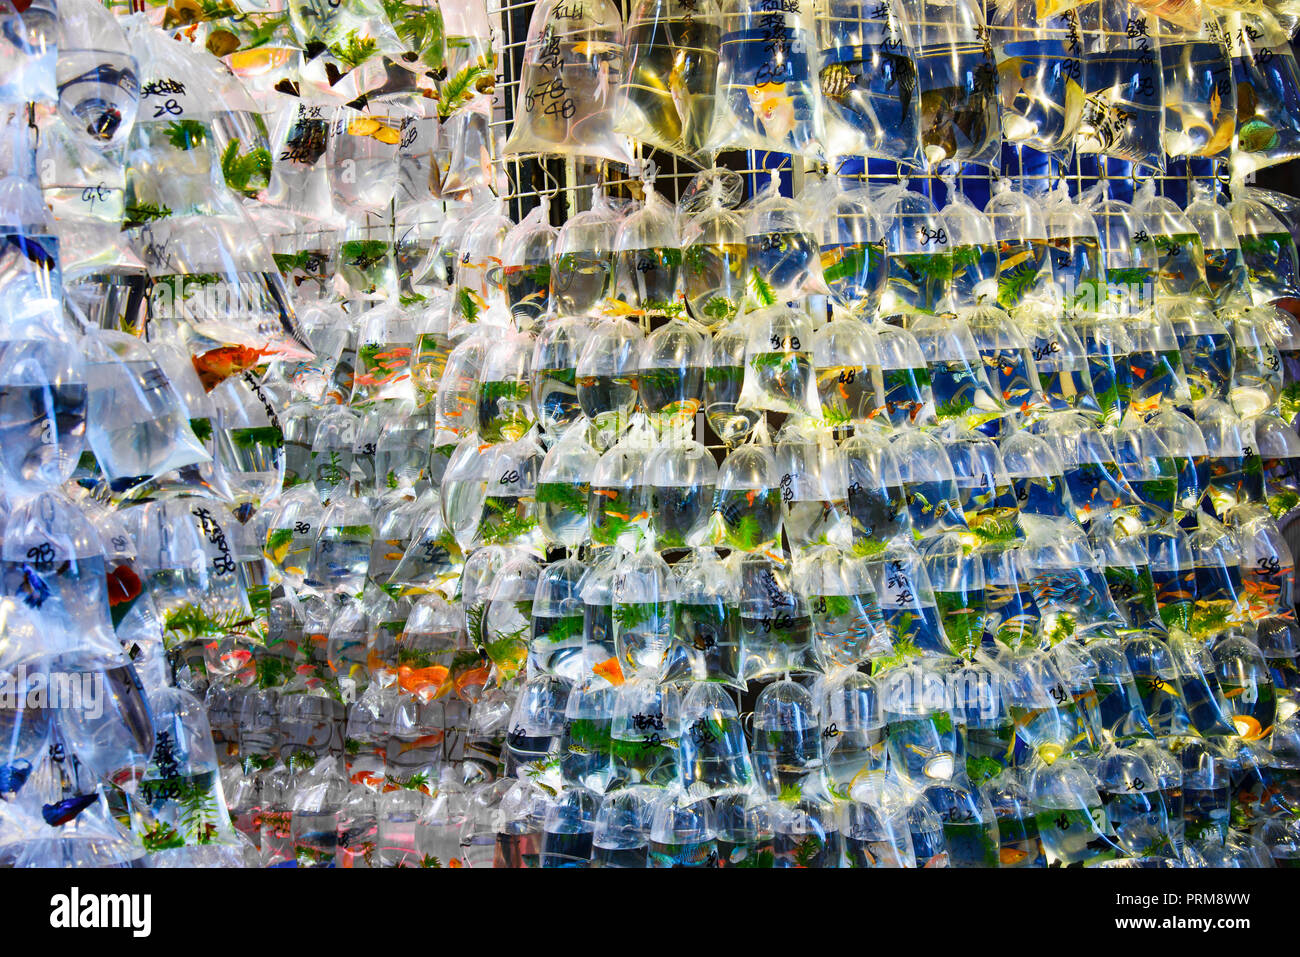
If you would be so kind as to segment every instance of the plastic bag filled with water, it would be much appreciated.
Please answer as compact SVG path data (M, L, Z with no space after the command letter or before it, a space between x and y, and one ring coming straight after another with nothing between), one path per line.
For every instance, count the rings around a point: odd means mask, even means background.
M878 310L884 288L887 266L885 246L885 226L864 188L834 193L823 212L825 218L820 233L820 263L822 279L835 306L852 316L873 316Z
M744 676L746 681L765 676L799 672L814 672L818 670L812 624L807 600L795 590L789 560L782 556L738 552L729 558L733 575L740 581L740 628L746 654Z
M806 0L792 0L775 10L761 0L726 0L722 5L722 29L715 113L706 149L713 151L728 149L756 149L816 156L822 151L822 119L817 87L813 5Z
M708 351L712 341L697 327L683 319L673 319L648 335L641 344L639 368L637 372L637 388L640 405L654 426L665 434L674 434L691 426L702 403L705 370L709 364Z
M1230 149L1237 126L1238 93L1235 82L1230 38L1221 21L1206 17L1199 30L1181 28L1167 23L1161 23L1161 57L1164 97L1164 147L1167 156L1220 156Z
M1158 170L1165 166L1162 144L1164 101L1159 35L1155 19L1126 0L1106 0L1078 8L1085 49L1084 70L1086 99L1074 146L1079 153L1100 153Z
M743 194L743 184L739 176L728 170L717 168L704 171L693 179L678 206L683 256L682 285L690 315L701 324L712 331L735 318L743 302L749 277L748 250L745 223L734 208Z
M548 312L551 280L551 266L557 231L546 222L547 205L543 204L533 209L503 240L502 249L503 281L507 301L512 317L520 329L525 329Z
M624 77L626 48L622 19L617 7L607 0L597 0L575 10L559 0L538 5L531 18L515 112L516 121L505 147L506 155L552 154L589 155L625 163L631 160L624 141L614 132L618 93Z
M653 188L653 174L647 171L643 180L645 197L644 205L621 221L615 240L615 295L636 315L674 315L683 308L677 296L682 262L682 253L675 209Z
M817 372L817 392L824 417L829 425L863 424L884 412L881 397L881 360L876 334L870 327L852 318L843 317L826 324L814 335L813 362Z
M812 327L807 316L788 307L773 305L747 314L742 321L748 328L745 356L744 382L737 407L819 418L819 404L812 358Z
M1228 30L1237 96L1236 126L1232 164L1235 176L1294 158L1300 148L1300 123L1295 114L1300 91L1300 73L1288 42L1289 26L1284 26L1266 10L1258 14L1244 12L1231 15L1223 21Z
M660 680L665 682L688 679L698 682L710 682L739 689L745 686L741 677L745 656L739 625L739 588L728 567L711 548L700 548L672 567L678 596L675 608L674 638L660 673Z
M646 466L646 480L651 490L655 547L659 550L683 548L705 544L713 535L712 520L714 513L718 467L709 451L702 444L683 439L665 444L652 454Z
M999 249L993 219L983 211L976 208L956 186L955 181L950 180L949 199L942 212L952 250L952 274L949 294L952 305L957 307L968 306L997 299L998 291ZM1016 233L1020 232L1018 223Z
M641 360L642 330L626 318L599 322L591 331L577 359L577 401L603 448L612 445L628 426L637 401L636 373Z
M999 101L1002 109L1002 129L1005 140L1045 152L1052 152L1068 148L1081 120L1084 104L1084 42L1076 9L1045 15L1041 4L1031 0L1012 0L989 7L988 26L997 64Z
M929 198L910 191L898 190L880 198L877 208L886 225L887 269L886 284L879 311L881 317L935 312L949 291L952 280L954 253L945 221Z
M718 72L718 52L721 45L722 13L714 0L640 0L629 13L625 35L627 47L627 74L620 92L620 110L616 130L642 143L698 161L710 136L715 113L715 94Z
M810 213L817 204L797 201L779 194L779 173L773 172L766 187L744 206L748 272L747 281L750 300L760 307L786 302L821 287L819 244Z
M60 32L56 68L60 115L75 134L96 148L109 148L121 145L129 134L138 108L140 91L137 62L125 35L113 16L99 4L71 0L58 6Z
M1295 296L1300 290L1300 267L1294 240L1286 225L1264 201L1264 197L1249 189L1235 193L1228 209L1248 274L1248 286L1255 305L1265 304L1280 298Z
M912 16L920 110L921 144L927 166L934 167L948 161L976 162L988 165L995 159L1000 136L998 93L998 73L982 6L962 0L951 4L919 0Z
M826 129L826 152L828 156L859 155L874 156L914 166L922 166L918 123L919 98L912 40L904 6L896 3L865 3L854 0L834 0L817 22L819 57L818 81Z
M593 194L590 208L567 218L555 241L550 273L550 296L557 315L564 317L584 317L592 315L613 292L615 241L621 216L609 203L604 193L597 189Z
M545 540L549 543L571 549L576 548L588 539L588 510L592 481L600 455L584 438L581 430L575 429L565 434L546 454L537 477L535 496L539 526Z

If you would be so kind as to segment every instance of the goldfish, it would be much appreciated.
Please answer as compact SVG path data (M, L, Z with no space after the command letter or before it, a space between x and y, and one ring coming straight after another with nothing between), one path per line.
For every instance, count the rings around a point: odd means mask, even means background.
M593 666L592 670L595 674L608 680L613 686L618 687L626 682L620 664L616 658L612 657Z
M999 862L1001 866L1017 866L1028 858L1028 853L1022 849L1010 847L1002 847L999 852Z
M432 687L436 692L435 697L440 697L451 688L445 684L450 671L446 666L437 665L421 668L412 668L406 665L402 665L397 668L399 686L405 691L418 694Z
M244 649L233 650L220 656L221 662L235 670L242 668L251 660L253 656L251 651Z
M272 348L255 349L242 345L232 345L213 349L192 358L192 363L206 391L211 391L229 377L254 367L262 357L274 354L276 350Z
M371 770L365 770L353 774L350 779L351 783L356 784L361 784L377 791L383 783L384 779L383 776Z
M1248 715L1234 715L1231 720L1239 735L1247 741L1255 741L1264 737L1271 728L1263 728L1258 720Z

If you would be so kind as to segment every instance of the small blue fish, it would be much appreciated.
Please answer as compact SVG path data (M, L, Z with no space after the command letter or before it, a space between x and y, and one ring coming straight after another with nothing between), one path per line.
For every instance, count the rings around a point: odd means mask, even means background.
M98 793L80 795L60 801L54 804L47 804L42 807L42 816L48 825L56 827L68 823L74 819L86 808L98 800Z
M50 587L29 563L22 563L23 581L18 590L23 593L23 602L31 608L40 608L50 595Z
M15 793L22 787L32 770L32 764L24 759L18 761L0 766L0 793Z

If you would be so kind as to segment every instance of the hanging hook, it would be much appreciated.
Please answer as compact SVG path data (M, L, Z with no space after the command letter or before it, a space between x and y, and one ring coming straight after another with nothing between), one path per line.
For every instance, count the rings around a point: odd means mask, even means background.
M538 191L539 204L544 205L548 216L551 211L549 206L562 187L562 183L551 171L547 162L541 161L538 165L543 175L543 188Z

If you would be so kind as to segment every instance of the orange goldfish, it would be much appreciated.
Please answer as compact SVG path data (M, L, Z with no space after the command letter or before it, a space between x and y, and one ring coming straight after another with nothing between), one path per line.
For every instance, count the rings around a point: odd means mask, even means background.
M618 687L626 682L620 665L616 657L612 657L593 666L593 673L608 680L613 686Z
M253 367L258 364L258 360L276 352L273 348L255 349L248 346L223 346L193 357L192 362L202 384L207 391L211 391L227 378Z

